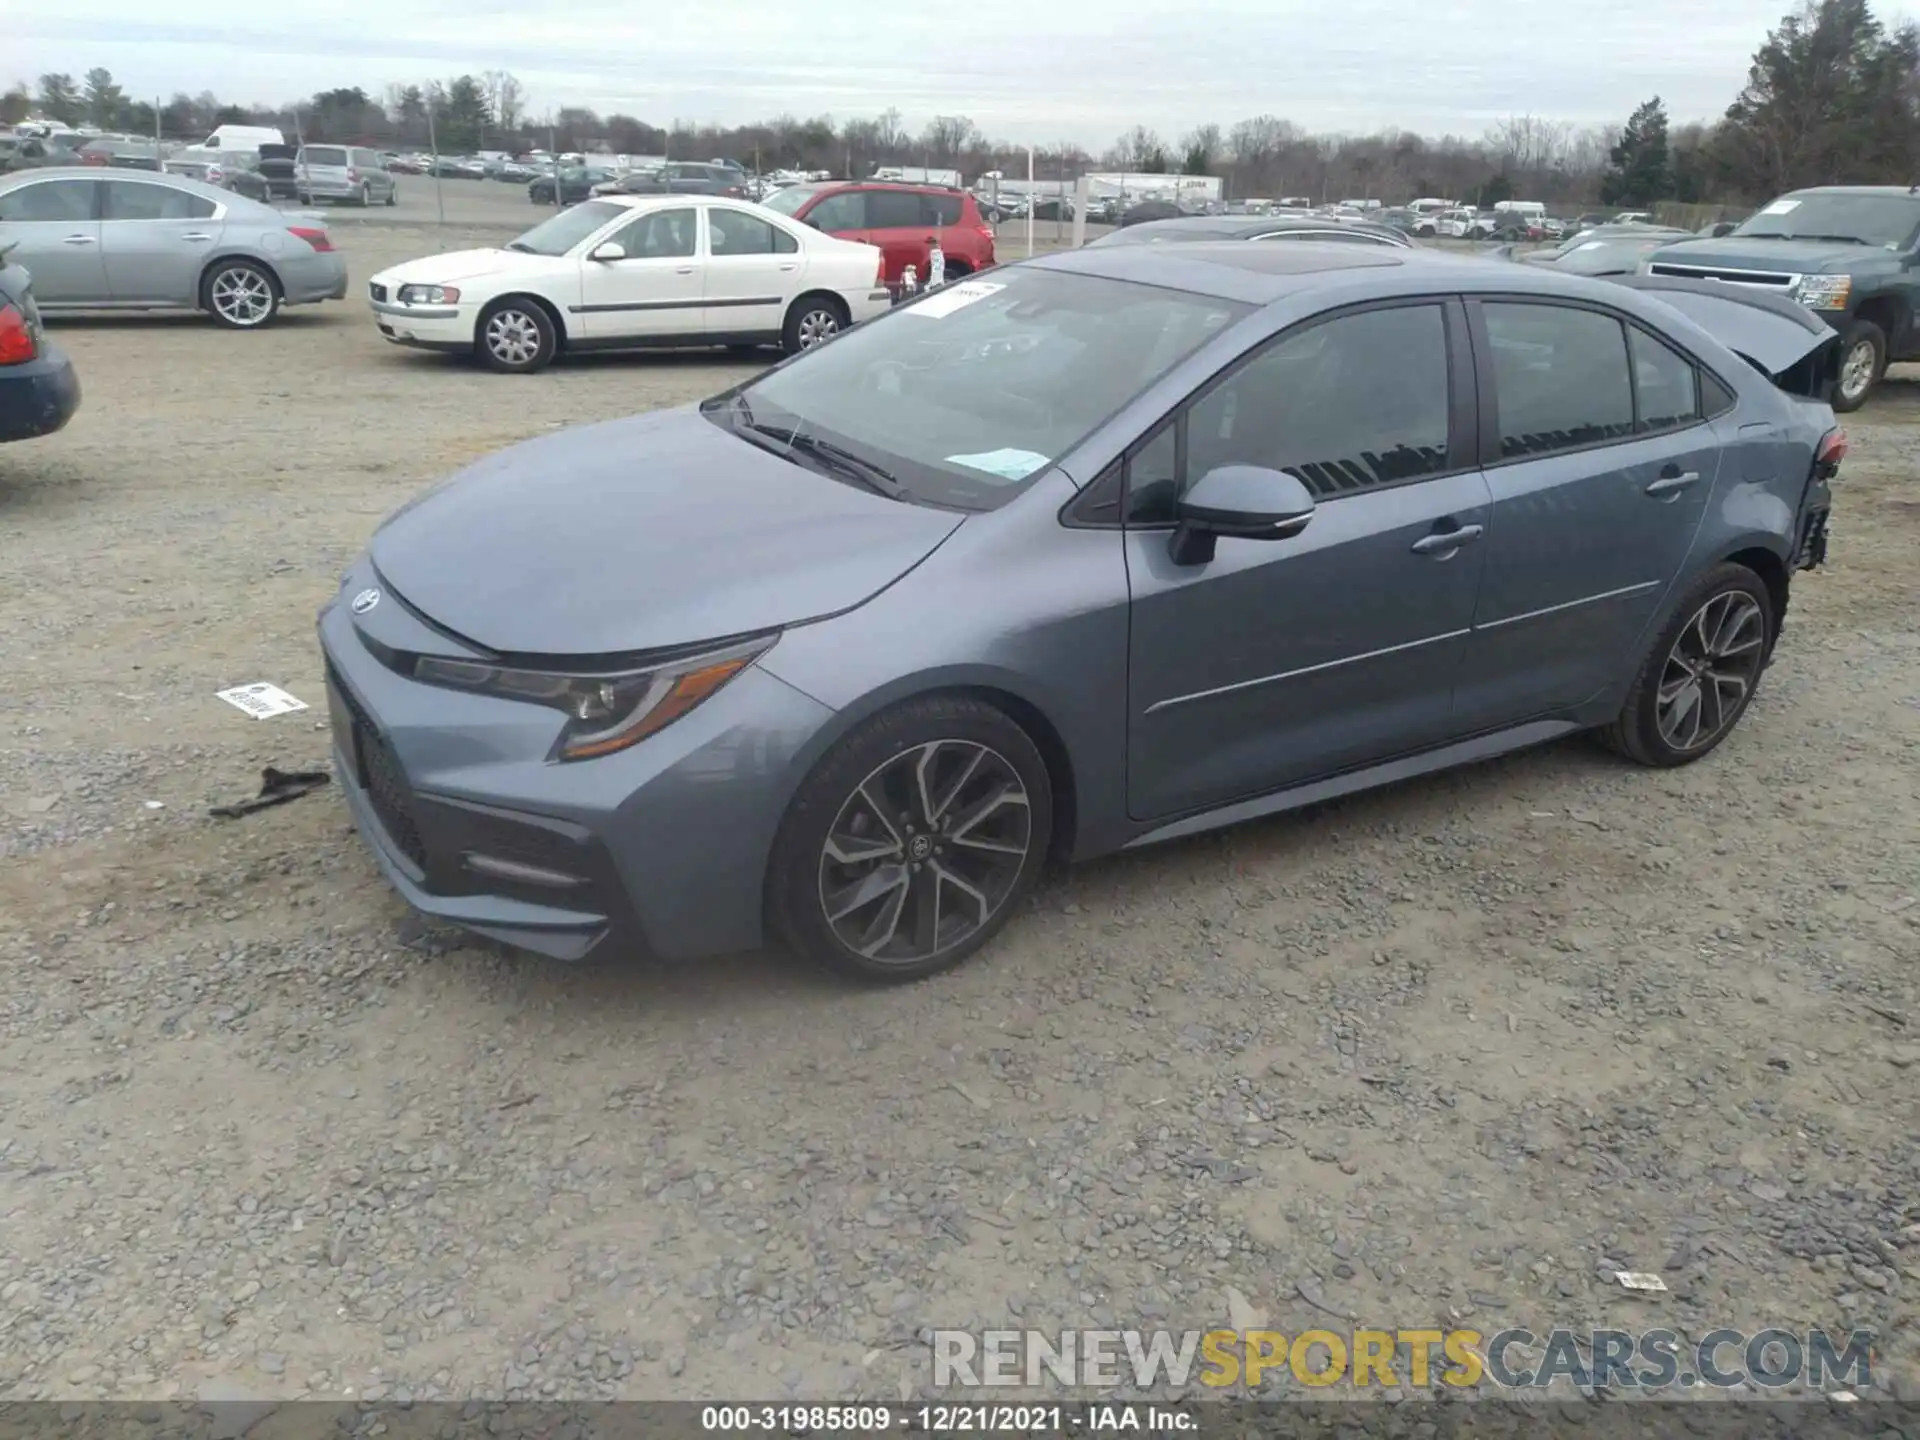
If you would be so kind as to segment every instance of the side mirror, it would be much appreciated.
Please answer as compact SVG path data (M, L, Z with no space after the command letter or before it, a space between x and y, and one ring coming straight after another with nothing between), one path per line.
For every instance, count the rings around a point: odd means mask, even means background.
M627 255L625 247L617 242L605 242L594 249L588 258L597 262L611 262L625 259Z
M1715 223L1712 227L1712 238L1719 238L1727 235L1737 228L1734 222L1723 222Z
M1171 559L1181 565L1205 564L1214 558L1216 540L1221 537L1274 541L1299 535L1311 521L1317 504L1303 482L1290 474L1263 467L1237 464L1217 467L1201 477L1180 501L1176 513L1177 526L1170 542Z

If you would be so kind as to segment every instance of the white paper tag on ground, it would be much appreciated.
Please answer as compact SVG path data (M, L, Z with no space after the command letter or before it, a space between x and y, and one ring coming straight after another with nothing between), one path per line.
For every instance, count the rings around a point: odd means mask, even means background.
M1615 1273L1617 1281L1624 1287L1631 1290L1650 1292L1666 1292L1668 1288L1663 1279L1657 1274L1646 1272L1619 1271Z
M1022 479L1049 463L1048 457L1040 453L1014 448L1003 448L988 452L944 457L947 463L960 465L1011 480Z
M905 307L904 313L926 318L943 318L966 306L984 299L1006 287L1000 283L968 281L949 286L931 294L924 299Z
M307 704L275 685L264 681L216 692L217 697L258 719L265 719L282 714L306 710Z
M1795 199L1784 199L1775 201L1764 207L1759 213L1765 215L1780 215L1789 213L1798 207L1801 202Z

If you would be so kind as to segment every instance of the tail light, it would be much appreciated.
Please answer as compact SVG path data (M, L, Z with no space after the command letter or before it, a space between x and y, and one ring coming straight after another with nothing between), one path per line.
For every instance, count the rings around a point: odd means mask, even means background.
M1837 428L1825 434L1818 447L1815 459L1815 473L1821 480L1831 480L1836 474L1849 449L1845 431Z
M741 198L745 198L745 192L743 188L738 186L728 187L723 193L728 197Z
M329 235L325 228L297 227L289 227L289 233L309 244L316 252L331 252L334 248L331 243Z
M0 303L0 367L27 363L38 357L38 344L34 331L22 311L10 303Z
M995 233L991 227L983 223L975 227L978 235L991 245L995 238Z
M347 170L347 178L350 183L357 183L360 179L360 173L356 167L349 167Z

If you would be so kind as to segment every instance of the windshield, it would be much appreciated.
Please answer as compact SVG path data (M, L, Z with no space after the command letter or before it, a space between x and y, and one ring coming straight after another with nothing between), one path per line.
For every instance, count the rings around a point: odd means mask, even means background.
M629 212L626 207L604 202L588 201L565 209L508 243L506 249L554 257L563 256L609 222Z
M1214 297L1041 268L1015 268L943 288L874 322L854 328L794 363L775 368L731 397L708 403L711 419L734 428L767 427L754 437L762 443L795 432L817 438L889 473L903 498L967 509L989 509L1003 503L1177 363L1251 308Z
M1851 240L1896 251L1909 248L1920 228L1920 197L1897 194L1804 193L1783 197L1766 206L1735 230L1733 235L1756 238L1793 238Z
M783 215L791 216L818 192L819 187L789 186L768 194L758 203Z

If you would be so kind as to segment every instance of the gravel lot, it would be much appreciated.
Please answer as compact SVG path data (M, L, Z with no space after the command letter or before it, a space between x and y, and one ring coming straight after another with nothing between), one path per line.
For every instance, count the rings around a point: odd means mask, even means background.
M1632 769L1579 742L1077 872L1048 887L995 950L955 974L903 991L848 991L773 953L678 970L544 964L419 925L387 890L328 791L237 822L205 811L254 791L261 767L324 764L323 711L253 722L212 692L258 679L322 700L312 616L380 517L452 467L550 428L698 398L745 372L703 356L590 360L524 381L386 347L357 298L239 337L184 318L62 324L85 384L83 413L55 439L0 448L0 809L0 1069L0 1399L202 1396L896 1396L928 1376L922 1326L1220 1325L1230 1285L1272 1324L1642 1324L1879 1328L1881 1376L1914 1391L1920 1325L1920 785L1920 383L1894 382L1852 425L1831 570L1800 579L1779 662L1738 735L1706 763L1667 775ZM355 277L474 233L341 224ZM1601 1272L1615 1265L1663 1272L1671 1294L1634 1300Z

